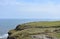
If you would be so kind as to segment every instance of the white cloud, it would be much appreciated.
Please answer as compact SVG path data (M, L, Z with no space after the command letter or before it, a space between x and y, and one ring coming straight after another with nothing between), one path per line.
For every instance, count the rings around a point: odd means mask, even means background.
M16 5L16 0L0 0L0 6L4 6L11 5Z
M18 1L18 2L15 0L0 0L0 6L6 6L4 10L7 9L7 10L5 11L13 12L14 11L13 15L14 14L16 13L15 17L16 15L22 17L20 18L24 17L22 18L26 17L30 18L28 17L32 18L30 17L35 18L33 17L40 18L38 17L45 18L60 18L59 14L60 16L60 10L59 12L60 8L60 4L56 4L56 3L49 0L46 0L40 3L38 2L41 0L34 0L34 2L30 2ZM7 7L8 7L9 8L7 8ZM8 11L8 9L9 9L9 10ZM11 12L11 14L12 14L12 13ZM23 16L23 14L24 14L24 15ZM25 16L25 14L26 14L26 15ZM39 14L40 14L40 15L39 16ZM36 17L36 15L37 15L37 16Z
M27 3L29 4L23 3L17 3L18 5L17 6L18 8L17 9L18 11L31 12L48 12L55 13L59 13L60 11L59 12L60 8L60 4L58 5L54 5L53 3L43 4L31 4Z
M40 13L42 15L44 14L46 16L42 16L40 17L43 18L57 18L55 19L60 18L60 4L56 4L53 2L49 1L46 3L42 3L44 4L38 3L30 3L20 2L16 2L17 6L17 12L22 12L23 13L24 12L31 13L30 16L33 12L34 14L35 12L34 16L35 14L34 18L35 17L39 18L39 15L36 16L36 15L35 15L37 12L38 15ZM48 0L46 0L46 1L47 1Z

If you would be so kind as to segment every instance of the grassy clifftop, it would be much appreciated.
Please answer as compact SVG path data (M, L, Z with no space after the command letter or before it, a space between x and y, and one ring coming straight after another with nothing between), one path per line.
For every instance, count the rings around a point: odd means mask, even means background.
M52 21L54 22L51 21L47 22L49 21L46 21L42 22L31 22L18 25L17 26L15 29L9 31L8 33L9 35L7 39L34 39L33 35L37 36L35 35L41 36L41 34L46 35L50 36L48 37L52 36L51 38L53 38L53 35L55 37L59 39L60 37L60 21ZM37 39L37 37L34 38Z

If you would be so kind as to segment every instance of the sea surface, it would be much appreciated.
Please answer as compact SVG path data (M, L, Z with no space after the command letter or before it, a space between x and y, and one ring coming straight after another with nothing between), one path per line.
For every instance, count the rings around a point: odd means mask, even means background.
M4 39L9 35L7 34L9 30L14 29L17 25L29 22L42 21L46 21L51 19L0 19L0 39Z

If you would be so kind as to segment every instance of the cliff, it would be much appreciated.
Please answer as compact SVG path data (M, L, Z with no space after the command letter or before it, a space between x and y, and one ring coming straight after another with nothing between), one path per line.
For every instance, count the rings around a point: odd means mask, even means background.
M50 22L46 21L44 22L34 22L26 23L18 25L15 29L10 30L8 33L9 35L7 39L42 39L40 38L47 39L45 38L49 39L51 38L52 39L56 39L54 38L59 39L60 37L60 21L56 21Z

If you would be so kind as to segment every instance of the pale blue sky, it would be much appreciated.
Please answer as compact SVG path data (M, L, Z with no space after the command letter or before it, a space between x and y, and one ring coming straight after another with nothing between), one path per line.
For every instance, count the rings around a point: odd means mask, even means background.
M1 18L6 19L12 19L10 18L15 19L33 19L31 18L35 19L33 18L38 19L60 19L60 0L0 0L0 19L3 19Z

